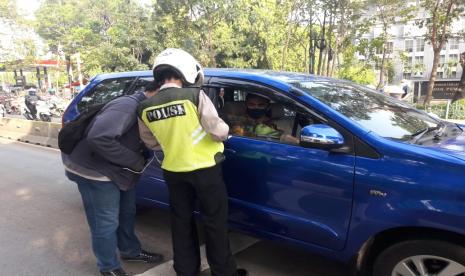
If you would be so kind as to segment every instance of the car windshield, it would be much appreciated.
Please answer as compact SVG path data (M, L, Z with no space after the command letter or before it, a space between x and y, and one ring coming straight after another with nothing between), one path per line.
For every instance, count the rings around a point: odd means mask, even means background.
M363 127L383 137L398 140L411 140L414 136L423 131L437 126L439 122L426 114L415 109L405 103L373 90L359 85L341 82L317 81L304 81L292 82L289 83L300 89L324 103L340 113L356 122Z

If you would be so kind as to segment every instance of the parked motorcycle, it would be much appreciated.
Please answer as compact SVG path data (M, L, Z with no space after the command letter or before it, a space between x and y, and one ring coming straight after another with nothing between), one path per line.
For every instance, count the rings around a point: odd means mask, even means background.
M65 108L65 106L60 102L50 102L49 104L50 112L52 116L52 117L56 117L61 118L64 112Z
M51 122L51 119L52 115L50 111L50 107L49 106L45 101L39 100L36 105L37 110L37 114L38 114L40 119L45 122Z
M38 118L42 121L47 122L51 122L51 117L52 115L49 107L45 101L40 100L36 102L31 102L31 104L34 104L36 108L36 114L33 114L29 108L24 104L22 107L22 115L28 120L36 120L38 115Z

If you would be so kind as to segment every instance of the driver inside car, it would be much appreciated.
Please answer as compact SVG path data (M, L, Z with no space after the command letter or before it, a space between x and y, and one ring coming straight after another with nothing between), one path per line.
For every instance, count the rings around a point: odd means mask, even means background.
M275 140L279 140L283 142L294 144L299 144L299 140L291 135L283 133L285 131L280 130L271 118L271 101L263 96L251 93L248 93L245 100L246 108L246 113L245 117L236 118L231 121L231 131L233 135L255 137Z

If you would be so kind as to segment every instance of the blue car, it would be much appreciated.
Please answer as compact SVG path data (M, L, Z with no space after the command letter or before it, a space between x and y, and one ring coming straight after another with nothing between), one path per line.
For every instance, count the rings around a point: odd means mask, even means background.
M362 86L346 81L295 73L251 70L207 69L203 88L217 107L219 113L231 127L231 136L225 143L224 175L229 194L231 228L264 238L282 241L347 264L352 264L356 272L362 275L391 276L437 275L448 276L465 276L465 141L464 126L441 121L400 101ZM143 89L146 84L153 80L151 70L99 75L92 79L88 85L72 102L64 114L64 123L74 119L81 112L93 105L107 102L116 97ZM267 116L280 134L294 139L277 139L264 135L251 135L236 125L237 119L246 116L245 99L248 93L258 94L271 101ZM163 179L160 166L156 162L143 176L137 187L138 204L168 209L168 191ZM159 159L163 158L162 153L156 153Z

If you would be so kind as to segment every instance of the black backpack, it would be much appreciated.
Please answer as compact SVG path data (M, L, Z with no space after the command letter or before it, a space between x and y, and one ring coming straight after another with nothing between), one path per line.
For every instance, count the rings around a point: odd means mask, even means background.
M88 108L79 115L76 119L65 124L60 131L58 135L58 144L59 148L63 153L67 154L71 154L73 150L80 141L85 137L86 131L93 119L101 110L106 104L98 104Z

